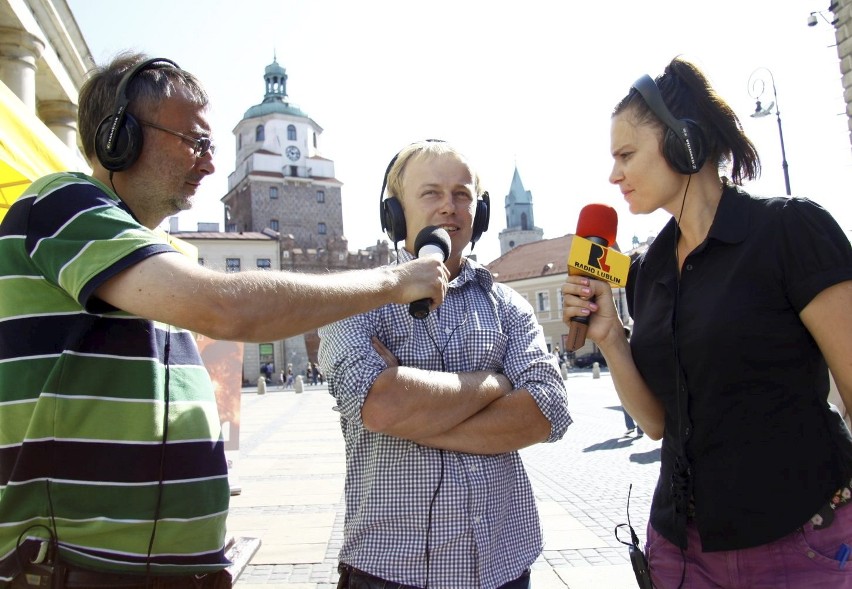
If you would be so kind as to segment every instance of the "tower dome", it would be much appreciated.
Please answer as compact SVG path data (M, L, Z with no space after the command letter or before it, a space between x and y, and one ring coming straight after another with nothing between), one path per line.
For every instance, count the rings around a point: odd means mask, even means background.
M308 116L296 106L291 104L287 100L287 93L286 88L287 78L286 69L280 65L274 56L273 62L266 67L264 72L265 94L262 102L249 108L244 115L244 119L259 117L269 114L278 113L307 118Z

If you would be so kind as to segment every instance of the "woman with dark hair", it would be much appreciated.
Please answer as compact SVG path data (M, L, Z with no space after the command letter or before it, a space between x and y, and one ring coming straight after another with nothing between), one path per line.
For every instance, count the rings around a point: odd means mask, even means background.
M676 57L656 80L640 77L614 110L611 129L612 183L618 186L634 215L663 209L673 216L646 252L632 263L627 284L628 307L635 323L628 343L607 283L572 275L563 286L565 322L576 316L591 317L587 335L601 349L624 407L651 439L662 439L661 474L653 497L645 550L655 588L784 587L852 587L852 564L845 566L852 543L852 508L846 509L852 495L852 436L828 400L830 368L846 406L852 402L852 246L834 219L820 206L804 198L758 198L741 189L741 183L759 176L760 162L754 146L743 132L738 118L693 64Z

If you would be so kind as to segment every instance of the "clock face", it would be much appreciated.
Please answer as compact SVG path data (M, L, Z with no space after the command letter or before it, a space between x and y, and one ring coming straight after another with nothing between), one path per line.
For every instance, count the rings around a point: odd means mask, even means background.
M293 161L297 161L300 157L301 153L298 147L294 146L289 146L286 150L286 154L289 159Z

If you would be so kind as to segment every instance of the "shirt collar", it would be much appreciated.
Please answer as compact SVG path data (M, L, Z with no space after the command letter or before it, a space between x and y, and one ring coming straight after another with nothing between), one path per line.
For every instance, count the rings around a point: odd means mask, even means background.
M714 220L709 232L709 237L718 241L731 244L739 243L745 240L749 231L750 219L748 203L749 195L738 186L725 186L722 195Z
M750 220L748 202L749 195L738 186L725 186L712 224L708 234L708 239L730 244L740 243L746 239L749 230ZM671 261L674 248L675 224L675 219L671 218L648 249L641 263L643 268L654 271L661 270L664 263Z

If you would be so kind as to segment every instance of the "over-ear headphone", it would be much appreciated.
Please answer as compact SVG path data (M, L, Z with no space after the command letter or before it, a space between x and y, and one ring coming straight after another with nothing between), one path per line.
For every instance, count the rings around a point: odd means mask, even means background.
M405 239L407 235L406 224L403 208L397 196L391 195L384 199L389 174L403 150L401 150L390 161L385 171L380 194L380 219L382 228L394 244ZM471 239L472 247L476 243L484 232L488 229L490 216L490 196L486 190L477 200L476 209L474 217ZM427 139L426 142L445 142L438 139Z
M129 99L127 95L127 88L133 78L143 70L164 67L180 69L176 63L168 59L160 58L153 58L141 62L127 71L122 78L116 90L113 114L103 119L97 129L95 136L95 152L98 159L105 169L112 171L123 171L130 167L138 158L142 149L142 133L140 124L127 110Z
M697 173L706 161L706 143L702 130L696 122L690 119L678 119L674 117L665 104L657 84L649 75L643 75L631 86L639 92L652 112L665 124L667 128L664 136L662 149L664 156L668 162L677 172L687 175Z

